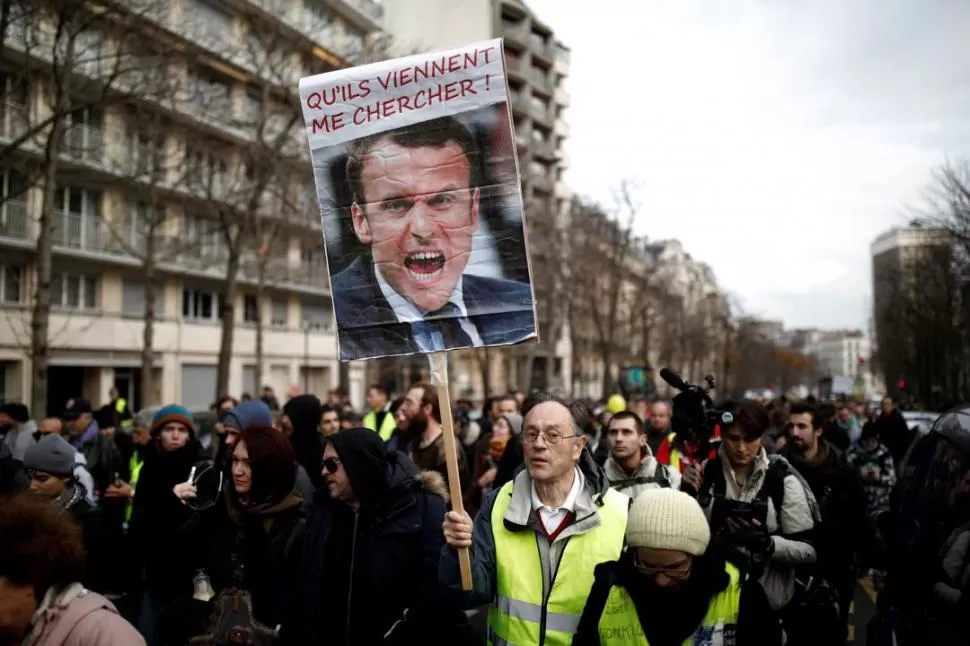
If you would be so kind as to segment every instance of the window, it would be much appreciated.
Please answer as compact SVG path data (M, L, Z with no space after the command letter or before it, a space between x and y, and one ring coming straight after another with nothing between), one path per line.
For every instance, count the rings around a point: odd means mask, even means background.
M215 5L201 0L189 0L186 15L190 16L189 23L193 25L193 34L198 41L209 47L217 47L231 41L233 33L233 20L231 15Z
M271 306L271 325L275 327L286 328L288 321L288 303L284 300L273 299Z
M24 175L18 171L11 169L0 171L0 237L25 238L27 233L27 185Z
M250 126L254 131L258 128L260 123L262 110L262 99L258 90L254 89L248 89L244 96L242 120L244 126Z
M102 31L93 28L89 28L77 33L74 37L73 50L73 58L74 68L89 77L96 78L101 75L106 55L105 48L105 37Z
M18 304L23 302L23 286L24 268L21 266L7 265L0 265L0 304Z
M187 176L193 188L202 192L207 196L218 196L223 189L228 186L228 155L223 146L210 140L194 138L187 143L185 154L185 161Z
M198 289L184 288L182 300L182 315L184 319L198 321L214 321L218 320L218 295L213 292Z
M101 159L104 146L102 128L103 116L100 110L93 106L86 106L67 113L64 124L64 153L73 158L93 161L97 161Z
M225 122L231 117L231 87L229 81L204 72L189 72L186 81L186 99L196 111L208 118L213 118Z
M0 135L11 137L22 134L28 124L28 88L26 80L20 76L16 76L0 72Z
M218 223L207 218L185 215L182 219L181 236L181 245L187 256L201 262L206 263L218 262L225 258L225 250L221 243L219 227Z
M99 279L94 276L63 273L57 273L52 276L50 291L51 291L51 302L53 307L74 310L95 310L98 306Z
M101 232L101 193L95 190L72 186L64 186L59 189L55 201L54 221L55 227L54 244L77 249L97 249Z
M137 122L138 116L132 115L128 125L127 149L131 166L138 175L151 175L157 171L163 173L164 166L163 161L165 149L165 135L158 132L149 132L139 128Z
M345 25L344 42L344 56L349 60L353 62L358 60L362 57L364 50L364 46L365 36L364 32L349 25Z
M332 305L328 302L311 301L303 299L301 302L302 327L317 331L326 331L331 329L332 323Z
M122 287L122 314L129 317L140 318L145 318L145 304L144 282L136 279L123 278ZM164 284L156 285L153 310L155 321L164 318Z
M329 45L333 34L331 13L322 0L309 0L303 4L305 10L303 20L305 29L319 42Z
M255 295L245 294L243 297L243 320L247 323L257 323L260 321L259 302Z

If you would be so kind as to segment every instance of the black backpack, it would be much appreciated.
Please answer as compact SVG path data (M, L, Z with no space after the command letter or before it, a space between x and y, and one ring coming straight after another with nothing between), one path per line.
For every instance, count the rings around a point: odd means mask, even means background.
M188 643L195 646L275 646L281 642L276 631L258 622L253 615L251 597L247 591L233 588L222 591L214 602L209 633L192 638Z
M253 615L251 594L242 588L243 578L241 571L238 567L233 577L236 587L227 588L220 593L213 602L209 629L208 633L193 638L188 642L192 646L276 646L281 643L277 630L259 622ZM302 536L305 528L305 519L301 519L288 538L283 553L284 562L288 560L297 539Z
M837 593L831 585L819 575L817 566L795 567L795 588L793 597L781 613L787 635L812 636L808 643L829 644L844 641L844 623L841 619ZM784 501L784 481L790 475L795 476L808 494L812 493L810 487L786 459L780 456L769 456L770 464L763 483L753 502L763 504L770 500L775 510L777 528L781 531L781 514ZM699 503L706 507L712 497L715 502L726 495L726 483L720 458L711 460L705 465L703 485L705 493L698 496ZM816 534L823 521L819 506L827 504L827 500L818 501L814 505L809 495L810 508L816 525ZM830 492L826 491L826 499Z

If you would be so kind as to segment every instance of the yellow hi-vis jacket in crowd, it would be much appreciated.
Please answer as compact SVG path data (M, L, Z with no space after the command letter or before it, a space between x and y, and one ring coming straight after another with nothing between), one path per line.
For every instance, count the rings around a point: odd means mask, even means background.
M741 592L741 578L738 569L727 562L725 569L730 578L728 586L711 600L707 613L694 633L684 642L684 646L691 646L695 644L735 644ZM620 586L612 586L598 625L598 629L601 646L649 646L649 642L645 638L635 606L626 589Z
M618 559L623 546L629 505L628 497L612 489L607 490L597 511L601 524L582 534L570 536L564 548L547 598L543 599L544 572L536 542L542 539L533 531L511 531L505 527L504 517L512 499L513 481L505 484L497 495L491 514L491 523L495 547L496 581L496 598L489 610L490 645L495 646L569 646L577 629L588 596L594 581L594 568L600 563Z
M118 397L115 402L115 409L119 416L124 414L127 407L127 402L123 397ZM121 428L126 431L131 429L134 420L130 417L126 419L119 419L119 423Z
M378 433L382 440L386 442L390 439L396 427L396 423L393 415L389 411L385 411L379 430L377 426L377 413L373 411L369 411L365 416L363 420L364 427L369 429Z

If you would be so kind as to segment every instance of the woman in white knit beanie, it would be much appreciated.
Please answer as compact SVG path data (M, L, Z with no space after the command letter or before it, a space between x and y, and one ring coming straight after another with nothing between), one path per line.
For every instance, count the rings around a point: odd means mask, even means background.
M598 565L594 584L573 643L580 646L602 645L675 646L699 643L780 646L782 638L778 621L757 581L751 582L711 544L711 533L704 513L694 498L675 489L651 489L641 493L632 502L626 531L627 547L619 560Z

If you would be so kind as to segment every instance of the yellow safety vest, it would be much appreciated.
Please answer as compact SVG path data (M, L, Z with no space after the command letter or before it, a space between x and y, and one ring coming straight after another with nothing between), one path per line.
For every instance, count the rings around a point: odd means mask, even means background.
M377 428L377 412L371 411L365 415L363 422L364 426L369 429L378 433L382 440L386 442L391 438L396 427L396 423L393 415L388 411L384 416L380 429Z
M133 490L136 489L141 470L144 464L144 460L138 457L139 456L136 450L132 455L129 461L130 477L130 484ZM133 508L133 499L130 499L126 505L125 516L125 522L129 522Z
M711 600L707 613L694 633L684 642L684 646L691 646L695 644L734 644L736 639L737 623L740 605L741 585L740 574L737 568L727 562L725 569L730 578L729 586ZM626 589L620 586L613 586L611 590L598 625L598 629L601 646L650 646L643 632L635 606Z
M120 397L116 400L115 407L116 412L120 415L122 414L127 406L127 403L125 399ZM122 429L127 430L131 428L133 420L131 418L124 420L119 420Z
M675 469L677 473L681 473L681 452L675 448L674 441L676 437L677 433L671 433L666 437L670 447L670 462L669 466L673 469Z
M489 642L492 646L523 645L570 646L594 580L594 569L597 564L618 559L623 545L630 498L612 489L608 490L598 511L601 525L584 534L571 536L564 548L548 597L543 599L543 572L537 548L538 537L534 531L512 532L505 527L504 517L512 498L513 482L507 482L499 492L490 516L495 547L496 577L496 599L488 610Z

